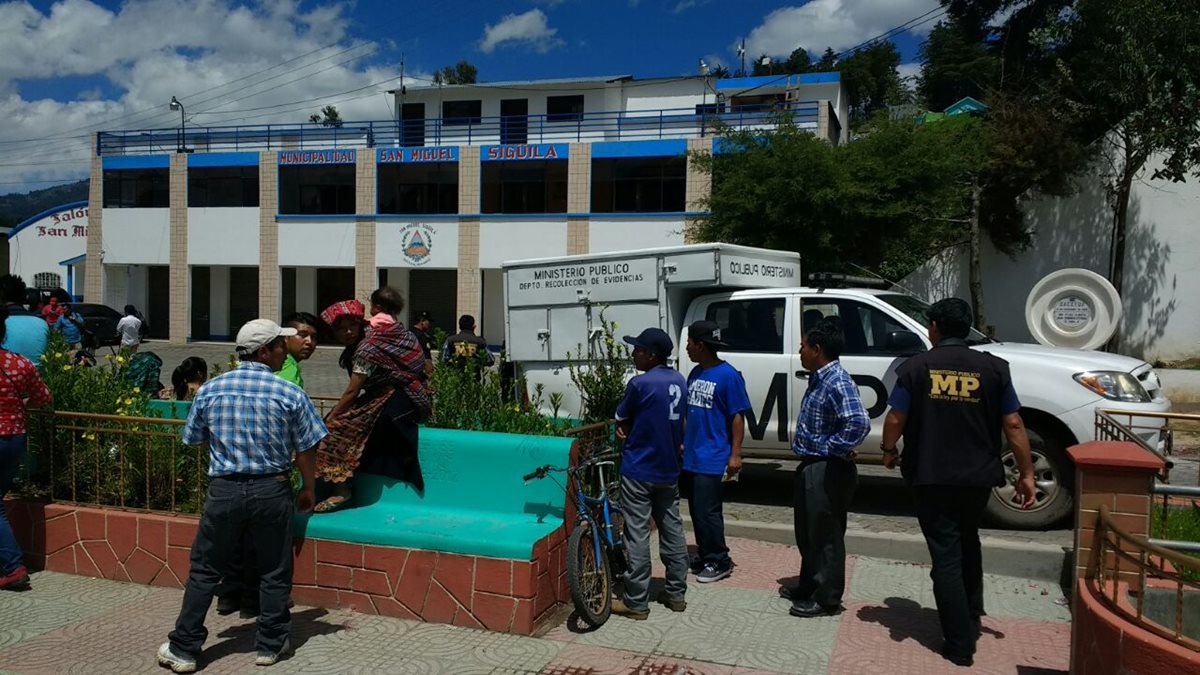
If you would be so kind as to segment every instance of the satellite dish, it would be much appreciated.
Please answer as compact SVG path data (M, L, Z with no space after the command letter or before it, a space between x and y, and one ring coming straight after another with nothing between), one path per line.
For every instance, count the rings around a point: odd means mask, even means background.
M1118 327L1122 313L1121 299L1114 286L1101 275L1086 269L1068 268L1051 273L1039 281L1030 292L1026 302L1025 315L1028 329L1036 341L1044 345L1087 350L1094 350L1107 343Z

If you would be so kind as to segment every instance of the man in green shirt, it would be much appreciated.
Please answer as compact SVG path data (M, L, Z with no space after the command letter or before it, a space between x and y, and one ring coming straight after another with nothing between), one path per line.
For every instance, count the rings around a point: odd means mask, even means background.
M316 347L318 319L312 314L305 312L295 312L284 318L283 327L296 328L297 335L285 338L288 352L282 367L276 374L280 377L304 389L304 383L299 362L306 360L311 356Z

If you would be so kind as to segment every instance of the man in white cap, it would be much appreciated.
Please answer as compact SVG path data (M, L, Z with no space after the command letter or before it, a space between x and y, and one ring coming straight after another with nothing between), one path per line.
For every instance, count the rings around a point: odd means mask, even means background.
M288 352L284 338L296 334L295 328L283 328L268 319L255 319L242 326L236 338L240 366L202 385L194 400L181 438L185 444L210 448L208 495L191 552L191 565L178 623L158 652L158 663L177 673L194 672L207 632L203 622L221 578L227 573L244 533L253 538L257 549L256 562L260 575L260 611L256 643L256 665L271 666L289 653L290 614L288 606L292 578L291 521L295 510L309 511L314 503L315 448L328 431L307 395L299 387L276 376ZM293 453L304 485L293 501L290 480Z

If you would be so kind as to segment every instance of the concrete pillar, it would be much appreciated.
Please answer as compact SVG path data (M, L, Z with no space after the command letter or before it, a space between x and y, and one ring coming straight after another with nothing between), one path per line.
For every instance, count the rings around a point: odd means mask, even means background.
M1104 562L1108 570L1112 569L1112 552L1106 561L1095 561L1096 543L1094 537L1101 507L1107 506L1113 522L1127 533L1140 537L1148 537L1150 529L1150 496L1155 477L1164 467L1163 460L1131 442L1093 441L1069 448L1068 452L1075 465L1075 580L1094 577L1093 562ZM1140 576L1132 563L1124 562L1120 574L1120 580L1129 584L1132 590L1140 590Z
M259 188L260 192L259 205L260 230L259 241L259 304L258 316L280 321L280 272L278 251L279 227L275 217L278 212L278 161L276 152L260 152L259 169Z
M826 100L817 100L818 114L818 118L816 134L817 138L824 140L833 145L838 145L840 138L840 129L830 101Z
M374 215L377 209L376 201L377 169L374 152L367 149L361 149L357 152L356 169L356 212L360 217L356 223L355 297L366 303L371 292L378 288L378 276L376 262L376 222ZM362 218L368 214L371 218Z
M190 336L190 277L188 265L188 154L177 153L170 156L169 173L169 325L168 339L171 344L184 344Z
M103 246L102 227L103 205L103 180L102 157L93 154L91 164L89 189L88 230L86 245L86 264L84 272L84 297L87 302L96 303L104 303L103 288L103 267L102 252ZM93 147L95 147L95 136L93 136Z
M568 199L567 212L573 214L586 214L591 212L591 143L574 143L570 145L568 164ZM567 223L568 228L567 247L567 254L584 254L589 253L590 219L586 217L569 217Z
M410 295L410 268L393 268L387 268L387 284L398 291L405 300L406 306L398 319L406 325L411 325L413 315L416 310L412 307Z
M711 194L712 185L710 174L700 170L695 154L712 154L712 138L693 138L687 140L687 159L685 197L685 209L691 213L707 212L708 208L705 201ZM695 235L695 230L698 224L699 218L690 217L685 220L684 229L685 243L695 243L699 241Z
M478 317L481 302L480 289L479 256L480 218L476 215L469 218L459 218L459 236L456 315L471 314ZM480 150L479 146L465 146L460 149L459 176L459 212L465 214L479 214L481 207L481 181Z

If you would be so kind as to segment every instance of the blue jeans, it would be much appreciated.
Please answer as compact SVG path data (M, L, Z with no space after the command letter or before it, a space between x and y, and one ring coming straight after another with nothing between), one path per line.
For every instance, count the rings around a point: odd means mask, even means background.
M9 574L22 564L22 553L3 508L3 499L11 488L26 450L26 435L20 434L9 436L0 436L0 576Z
M176 653L198 657L208 634L204 621L221 579L232 577L234 557L245 554L241 546L244 536L249 535L255 541L255 560L244 562L258 571L260 612L257 624L256 650L278 653L290 633L291 619L287 604L291 589L293 568L291 519L294 513L294 498L287 473L272 476L215 477L211 480L206 501L191 552L191 564L180 613L169 639Z
M720 569L728 568L732 564L725 538L723 512L723 486L722 475L698 474L684 471L681 478L688 494L689 510L697 545L697 552L701 561L706 564L714 564Z

